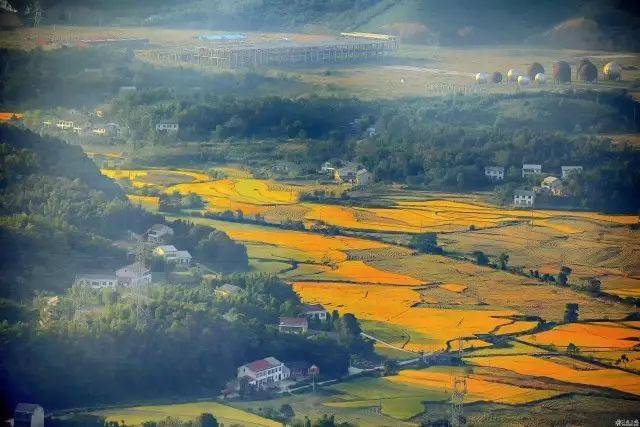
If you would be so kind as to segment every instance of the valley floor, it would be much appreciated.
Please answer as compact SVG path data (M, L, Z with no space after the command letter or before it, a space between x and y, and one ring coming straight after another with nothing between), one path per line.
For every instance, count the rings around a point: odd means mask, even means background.
M352 313L362 320L364 331L380 340L375 346L382 355L400 360L426 353L463 348L466 367L432 367L402 371L389 377L356 379L324 388L318 394L284 397L275 401L238 403L239 408L273 407L289 402L297 413L316 417L324 412L363 425L394 425L446 418L453 381L455 377L466 377L470 418L481 424L524 422L548 406L566 406L575 401L606 408L602 413L632 413L640 398L640 324L628 317L639 312L630 299L640 292L639 232L630 227L638 217L567 211L513 210L490 205L481 195L469 196L411 192L395 188L371 193L371 198L386 207L352 207L299 201L301 196L316 189L339 190L335 184L291 184L253 178L247 170L229 167L219 169L224 178L213 179L200 170L103 170L104 175L129 181L132 202L157 210L158 196L141 196L141 192L197 194L207 203L205 209L169 216L214 226L247 246L252 270L276 274L291 284L305 302L322 304L326 309ZM574 287L560 287L512 270L505 271L471 262L472 251L482 250L493 260L502 252L509 254L509 265L556 275L562 266L572 267L571 284L595 277L602 279L604 292L596 296ZM445 255L417 254L406 246L409 235L425 231L437 232ZM312 226L334 225L354 236L332 236L308 230ZM565 308L571 302L579 305L579 322L564 323ZM303 221L306 231L281 228L281 221ZM235 218L224 220L202 216L233 210ZM258 213L267 224L246 223Z

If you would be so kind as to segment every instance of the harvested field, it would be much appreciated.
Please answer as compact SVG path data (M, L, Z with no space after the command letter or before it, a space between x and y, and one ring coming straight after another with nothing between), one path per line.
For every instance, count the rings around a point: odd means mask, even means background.
M403 348L413 351L429 351L446 348L447 341L463 336L471 336L477 333L488 333L496 327L510 321L495 316L508 316L516 313L512 311L502 311L479 307L467 307L443 308L417 306L421 301L419 293L407 287L376 285L363 286L356 284L301 282L293 282L294 288L306 302L321 304L330 310L336 309L341 313L352 313L361 319L387 323L403 328L412 338Z
M568 324L560 325L550 330L531 335L520 337L520 339L526 342L537 345L552 345L560 348L564 348L571 343L583 350L596 350L601 349L605 350L624 349L631 349L640 343L640 329L630 328L620 324L612 323L570 323Z
M492 402L516 405L554 397L563 394L556 390L551 390L527 388L500 382L490 381L491 377L472 373L467 376L467 394L464 401L470 403L480 401ZM392 382L404 384L436 390L450 391L455 377L463 374L460 369L452 369L448 367L434 367L420 370L403 370L397 375L387 379Z
M506 369L525 376L544 377L560 381L599 387L604 387L640 396L640 376L620 370L607 368L583 370L576 369L543 358L525 355L517 355L515 356L472 357L468 359L471 363L481 366Z

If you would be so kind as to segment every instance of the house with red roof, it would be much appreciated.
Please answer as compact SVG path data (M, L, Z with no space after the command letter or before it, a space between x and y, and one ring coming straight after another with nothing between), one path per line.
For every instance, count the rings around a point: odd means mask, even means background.
M248 380L248 384L259 389L263 389L273 387L282 381L290 378L290 370L280 361L273 357L266 358L254 361L239 367L237 375L238 380L245 378Z

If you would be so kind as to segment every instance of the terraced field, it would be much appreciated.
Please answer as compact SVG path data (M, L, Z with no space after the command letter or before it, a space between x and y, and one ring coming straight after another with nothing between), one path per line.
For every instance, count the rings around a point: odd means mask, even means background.
M383 378L365 378L329 387L332 395L317 397L316 404L346 420L357 420L364 425L376 425L377 416L389 425L410 423L426 409L448 404L453 376L467 376L467 403L513 407L536 405L546 401L563 401L568 395L597 396L613 400L640 396L639 321L626 319L638 309L604 296L596 296L567 287L552 286L538 280L444 256L417 254L409 248L386 242L406 242L410 234L426 230L438 232L439 241L447 251L465 255L480 249L492 258L503 252L510 254L509 264L556 274L563 265L572 267L571 281L600 277L607 291L621 295L636 295L640 286L637 231L627 226L638 221L636 217L580 212L509 210L489 205L478 195L431 195L391 188L379 197L388 208L352 207L299 202L302 195L318 188L317 184L289 184L253 178L246 170L220 167L215 179L201 171L167 170L104 171L110 177L129 181L133 188L149 187L160 192L202 195L209 211L242 210L245 215L263 215L267 221L301 220L307 225L322 223L357 232L357 237L288 230L272 226L223 221L185 215L172 217L210 225L247 245L252 270L273 273L290 282L305 302L322 304L326 309L355 314L362 322L363 330L381 340L375 345L381 355L404 360L419 353L457 348L459 337L470 369L436 368L400 371L397 375ZM579 318L597 320L563 324L568 303L579 304ZM131 201L152 210L158 206L156 197L130 194ZM292 398L307 414L319 414L318 410ZM577 346L579 359L566 354L569 343ZM545 324L527 316L536 316L559 325ZM343 187L331 185L327 191L342 191Z

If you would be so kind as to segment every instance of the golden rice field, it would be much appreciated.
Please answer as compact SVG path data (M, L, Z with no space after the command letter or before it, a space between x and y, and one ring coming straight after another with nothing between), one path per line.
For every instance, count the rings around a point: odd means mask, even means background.
M471 373L466 377L467 391L464 402L469 403L482 401L514 405L528 403L557 396L563 393L557 390L538 389L523 387L502 382L494 382L490 376ZM454 369L447 367L433 367L420 370L402 370L398 375L386 378L392 382L410 385L428 389L451 391L455 377L464 375L460 369Z
M452 233L441 236L440 243L448 250L469 253L475 250L479 250L490 256L496 257L504 251L510 255L510 265L523 267L524 271L535 270L556 276L563 265L570 266L573 270L569 281L580 282L596 276L600 279L606 292L624 297L638 296L640 291L640 232L618 224L596 222L583 218L569 220L556 218L545 220L545 227L535 221L531 224L523 223L491 229ZM564 230L568 225L572 230Z
M571 366L573 362L561 363L543 358L527 355L504 355L506 356L471 357L467 359L470 363L480 366L505 369L522 375L548 378L569 383L581 384L589 386L608 388L640 396L640 376L632 373L617 369L607 368L592 365L590 369L585 369L583 365L578 369Z
M590 319L608 318L614 320L621 320L631 313L636 311L632 306L617 303L604 297L596 297L572 289L549 285L542 285L525 277L513 275L507 272L479 266L463 261L454 260L443 256L421 255L417 256L370 261L370 265L382 270L405 274L427 283L457 283L469 286L463 293L456 293L444 290L437 286L429 286L418 290L422 296L432 298L440 304L445 304L452 307L478 306L507 310L520 314L538 316L550 321L562 321L567 303L579 303L581 318Z
M631 349L640 343L640 329L631 328L618 323L604 322L597 323L572 323L560 325L550 330L527 336L519 337L523 341L533 344L542 345L552 345L559 348L566 348L571 342L582 350L588 350L607 349L611 350L620 349Z
M640 366L640 358L632 348L640 339L640 322L621 323L634 309L630 306L571 289L542 284L521 276L441 256L414 254L411 250L363 237L333 236L196 217L175 217L213 226L246 245L252 270L274 273L289 281L304 302L322 304L328 310L352 313L363 321L363 330L409 352L442 350L456 345L455 339L461 337L468 361L478 366L468 378L467 402L487 402L515 405L551 398L573 390L557 381L585 388L600 387L640 395L640 384L634 374L614 368L623 351L629 359L624 367L632 370ZM628 243L640 237L626 226L638 218L581 212L530 211L495 208L470 197L427 198L392 189L389 208L362 208L299 202L300 196L316 185L294 185L253 178L245 169L219 169L221 179L212 180L207 173L185 170L159 170L105 171L109 177L129 180L135 188L151 187L167 193L200 194L208 204L209 211L242 210L245 215L263 214L268 221L301 220L307 224L320 222L354 230L410 232L440 231L439 240L446 249L466 253L481 249L491 257L507 251L511 265L534 266L542 272L557 273L561 265L570 265L574 270L571 277L601 277L604 284L620 294L637 292L640 284L628 280L640 280L638 243ZM424 411L423 400L440 400L450 392L451 371L428 370L406 371L375 383L382 391L382 413L402 420ZM538 322L517 320L512 316L535 315L550 321L562 321L567 303L579 303L581 319L608 318L610 322L567 324L531 336ZM365 383L350 388L350 395L330 400L326 405L338 409L377 407ZM570 342L578 346L581 352L611 366L607 368L561 356L551 356L537 345L552 345L562 351ZM492 333L498 335L515 334L525 342L511 341L508 347L495 347L475 335ZM130 200L153 211L157 198L131 195ZM384 349L381 353L399 357L400 350ZM500 377L483 373L483 368L500 373Z
M552 221L557 219L619 225L633 224L638 221L635 215L607 215L585 212L514 210L460 201L438 199L426 200L397 200L391 208L364 208L299 202L300 195L312 192L317 189L329 190L336 189L334 185L294 185L248 177L246 171L236 168L219 168L228 178L215 180L203 173L182 170L164 171L169 175L192 178L186 182L174 183L169 180L161 181L149 179L153 174L148 170L102 170L104 175L117 179L129 179L135 188L153 186L168 193L199 194L208 204L208 209L215 211L229 210L240 210L246 215L262 214L268 220L303 220L309 223L317 222L355 230L417 233L426 231L449 232L466 230L472 225L478 229L493 228L512 222L531 223L537 227L567 234L579 233L586 230L578 225L563 224Z
M420 306L421 300L420 294L409 287L349 284L341 283L294 282L293 287L303 300L310 303L319 303L331 310L335 309L342 313L352 313L361 319L382 322L397 326L420 335L416 341L412 340L403 348L413 351L431 351L445 349L448 341L461 336L472 336L478 333L488 333L498 326L510 322L510 320L497 317L518 314L510 310L489 309L481 307L454 307L444 308Z

